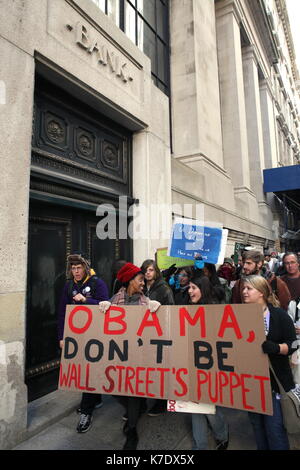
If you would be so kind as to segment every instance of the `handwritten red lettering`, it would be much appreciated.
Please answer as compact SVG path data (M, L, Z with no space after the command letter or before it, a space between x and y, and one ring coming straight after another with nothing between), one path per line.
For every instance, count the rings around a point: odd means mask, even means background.
M241 381L239 375L233 372L230 372L229 376L230 390L230 402L232 406L234 403L234 397L233 390L241 386Z
M95 391L96 389L97 388L91 387L89 387L89 383L90 369L90 364L87 364L86 371L86 379L85 390L88 391Z
M72 382L74 382L74 387L76 387L77 383L77 373L76 366L77 365L73 364L71 366L71 371L69 379L68 386L70 389Z
M171 370L169 369L161 368L157 368L160 374L160 397L162 398L164 397L165 389L165 374Z
M68 380L70 372L71 365L69 362L67 373L64 372L64 369L62 364L60 364L60 372L59 381L60 387L68 387Z
M254 376L254 379L258 380L260 385L261 406L263 412L267 411L266 410L266 406L265 387L265 382L270 382L270 379L267 377L258 376Z
M202 370L198 370L197 373L197 398L200 402L202 396L201 385L207 383L208 381L208 373ZM203 377L201 380L201 376Z
M229 381L228 376L225 372L221 371L219 373L219 399L222 404L223 402L223 388L228 386Z
M241 339L242 338L242 334L239 327L238 323L233 310L231 306L230 305L226 305L224 311L222 320L218 334L219 337L223 338L226 329L231 328L229 329L234 329L237 339Z
M123 371L125 368L125 366L116 366L116 368L118 372L118 384L117 388L119 392L120 392L122 388L123 376Z
M190 325L195 326L198 321L199 319L200 321L200 337L205 339L206 335L205 315L205 311L204 307L199 307L194 317L191 317L189 313L186 309L186 308L183 307L179 309L180 332L180 336L186 336L186 325L185 321L186 319Z
M252 410L255 408L251 405L249 405L247 404L246 395L250 390L249 388L246 388L245 383L245 379L250 378L251 378L251 375L247 374L241 374L241 379L242 395L243 407L248 410Z
M208 390L209 392L209 396L212 403L216 403L218 401L219 393L219 382L217 378L218 372L215 372L215 378L214 383L215 387L214 394L213 393L213 386L212 382L213 382L211 372L209 375L209 386Z
M188 371L186 368L183 368L176 370L176 376L175 374L176 380L181 387L182 391L180 394L176 389L174 392L177 397L181 397L185 396L188 392L188 388L187 385L184 380L181 376L181 374L186 375L188 375Z
M109 335L121 335L125 333L127 329L127 325L125 321L123 319L125 318L126 314L125 310L124 308L112 305L109 310L105 313L104 326L104 334ZM121 326L119 329L111 329L109 324L114 323ZM118 312L121 314L120 315L112 317L111 316L112 311L113 312Z
M126 393L130 392L130 394L134 395L134 387L132 386L132 382L135 376L135 371L133 367L126 367L125 378L125 391Z
M137 332L137 336L141 337L145 328L154 327L156 330L158 336L162 336L163 334L161 326L158 318L156 314L157 313L151 313L150 310L147 310L143 318L140 326ZM151 315L152 319L148 321L148 319Z
M104 392L108 393L112 393L114 389L115 385L114 381L110 375L111 370L112 371L114 371L117 369L113 366L110 366L105 369L105 375L109 382L109 387L102 386Z
M86 332L89 328L92 322L92 313L91 309L85 306L76 306L70 313L68 321L69 327L73 333L82 334ZM73 323L74 319L74 316L79 312L86 312L88 315L87 321L85 325L84 326L80 328L76 327Z
M137 367L136 370L136 395L139 396L145 396L145 393L140 390L139 388L140 384L144 384L144 379L143 381L140 377L141 372L143 372L145 371L145 367Z
M81 364L68 363L68 367L67 372L64 372L62 364L61 363L60 370L59 385L64 387L69 388L73 385L76 389L84 391L95 391L95 388L89 386L90 368L90 364L87 364L83 371Z
M149 390L149 388L150 384L154 384L155 382L154 380L150 380L149 375L157 369L154 368L147 368L146 371L146 395L149 397L155 397L155 394L151 393Z

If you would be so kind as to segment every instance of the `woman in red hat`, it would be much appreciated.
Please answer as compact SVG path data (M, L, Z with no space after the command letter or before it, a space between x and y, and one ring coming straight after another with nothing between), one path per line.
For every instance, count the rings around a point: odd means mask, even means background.
M161 304L157 301L151 300L144 295L143 290L145 284L144 279L144 275L140 268L128 262L117 272L117 278L122 284L121 289L112 297L111 301L104 301L99 303L100 310L105 313L111 305L145 305L149 307L150 312L155 312ZM136 428L138 420L141 414L144 399L137 397L129 397L117 397L126 408L126 412L125 416L127 420L124 426L123 430L127 437L123 450L134 450L137 448L138 440L138 436Z

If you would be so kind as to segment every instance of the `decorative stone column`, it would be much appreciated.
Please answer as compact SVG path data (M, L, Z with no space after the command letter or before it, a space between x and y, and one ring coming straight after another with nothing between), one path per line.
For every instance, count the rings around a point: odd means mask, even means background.
M228 209L235 210L235 206L230 179L224 168L220 103L215 16L215 5L213 0L172 0L170 20L171 39L172 129L173 157L178 161L173 163L173 178L177 179L177 173L180 169L179 161L191 168L203 183L198 183L198 189L193 187L187 188L190 193L195 193L196 189L203 200L221 206L225 204ZM222 187L222 193L218 190Z
M1 258L2 267L0 275L0 449L10 448L14 443L18 442L27 425L27 389L24 382L25 355L24 351L25 335L25 311L26 289L27 252L29 185L31 150L32 115L33 99L34 71L34 58L5 40L0 38L1 73L0 78L5 85L5 98L0 105L0 130L2 143L1 150L1 173L2 181L0 189L1 204L0 209L0 221L1 229L0 236Z
M248 145L250 176L251 189L253 190L259 203L265 203L265 200L263 190L263 176L262 171L264 168L264 158L263 137L260 100L259 87L258 64L253 46L248 47L243 49L243 71L245 98Z
M148 95L147 103L150 118L148 128L133 134L133 197L139 200L139 204L133 207L134 215L131 228L134 235L134 264L140 266L145 259L154 259L156 248L167 247L171 231L172 219L171 196L171 163L169 117L169 99L157 87L152 84L150 76L146 79L148 84L146 91Z
M254 218L257 206L250 184L248 144L246 110L244 88L243 69L240 30L240 25L242 14L239 10L238 6L234 0L225 0L216 3L216 15L219 73L221 101L221 106L223 138L224 161L226 170L229 172L233 183L238 210L242 212L250 218Z
M277 131L275 114L274 105L270 84L268 80L261 80L260 83L260 99L261 103L262 125L263 130L264 152L264 168L268 169L276 167L278 158L277 155L277 148L276 137Z
M254 47L250 46L243 49L243 68L247 126L248 144L251 188L257 199L262 223L272 224L272 214L265 195L263 191L263 169L265 169L264 146L261 105L260 96L260 88L257 56Z

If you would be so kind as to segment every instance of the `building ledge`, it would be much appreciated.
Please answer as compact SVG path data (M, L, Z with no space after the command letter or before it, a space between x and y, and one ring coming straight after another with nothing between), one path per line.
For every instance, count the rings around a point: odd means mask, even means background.
M77 392L68 392L61 390L57 390L29 403L28 405L27 428L24 432L19 443L24 441L39 433L51 425L55 423L69 414L80 404L81 394Z

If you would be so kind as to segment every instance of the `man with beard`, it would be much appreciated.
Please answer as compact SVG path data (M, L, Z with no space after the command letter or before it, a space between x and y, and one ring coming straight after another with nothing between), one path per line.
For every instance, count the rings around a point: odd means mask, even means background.
M244 280L247 276L252 275L261 275L261 269L263 265L264 260L264 256L259 251L253 250L245 251L242 256L243 268L242 273L242 277L237 281L232 290L232 304L239 303L237 304L243 303L242 292L244 288ZM285 310L287 310L291 297L287 286L284 281L271 272L268 272L266 278L270 285L274 294L276 295L280 303L281 307Z

